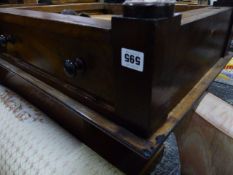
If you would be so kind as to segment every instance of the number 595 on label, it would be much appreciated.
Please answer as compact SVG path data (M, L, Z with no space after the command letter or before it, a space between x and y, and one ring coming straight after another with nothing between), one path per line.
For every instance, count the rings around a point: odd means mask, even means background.
M135 71L143 72L144 66L144 54L145 53L141 52L135 50L123 48L121 50L121 65L124 67L126 67L130 69L137 70Z

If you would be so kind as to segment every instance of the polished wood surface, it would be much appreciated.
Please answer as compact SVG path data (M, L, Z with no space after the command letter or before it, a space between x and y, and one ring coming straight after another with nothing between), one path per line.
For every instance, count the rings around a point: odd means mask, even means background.
M181 128L180 130L182 130L181 126L176 126L183 120L185 120L186 114L190 113L190 111L192 111L194 106L198 103L201 97L205 92L211 83L230 60L232 58L233 54L233 53L231 53L225 57L220 59L200 80L185 96L181 101L177 103L175 107L170 111L167 117L167 120L172 122L170 123L166 123L160 128L155 132L157 136L162 134L163 133L168 133L172 130L170 129L176 127Z
M181 4L177 3L175 6L175 11L178 12L182 12L186 11L193 10L206 7L208 6L200 5L195 5Z
M18 8L25 9L39 11L49 12L60 13L62 10L67 9L84 12L98 11L102 13L103 14L122 14L123 8L122 10L122 5L118 3L92 3L94 2L88 3L88 1L85 3L75 3L51 5L36 6L32 5L34 6L27 5L26 7L20 7ZM207 7L208 6L198 5L192 5L180 4L176 4L175 7L175 11L178 12L183 12L198 9Z
M225 102L219 98L210 93L208 93L202 97L201 101L195 110L195 112L209 123L211 124L220 130L225 134L233 138L233 128L232 130L233 124L233 106Z
M38 5L36 1L32 0L33 1L22 3L24 2L19 2L5 3L0 3L0 8L20 8L28 6L32 7L33 6L37 6Z
M65 5L50 7L43 12L34 10L12 9L0 9L0 22L5 25L0 25L0 34L12 34L15 38L15 42L7 44L3 51L8 55L6 59L73 98L78 100L110 118L119 124L142 136L148 137L165 122L168 113L185 95L193 86L222 55L223 45L226 39L231 12L231 8L202 8L183 12L182 16L176 15L171 19L159 21L149 21L145 20L140 23L136 20L126 19L126 23L122 21L115 23L120 17L115 17L111 20L97 19L46 12L49 9L54 9L59 12ZM122 70L118 63L121 46L135 50L142 50L151 57L145 58L147 62L145 67L146 73L142 76L129 70ZM64 71L64 60L79 57L85 62L86 70L82 73L78 73L76 77L68 77ZM94 3L96 4L69 5L73 8L85 8L82 10L112 9L112 12L119 12L119 6ZM137 42L140 36L144 44ZM120 77L117 70L117 68L122 71ZM131 90L135 80L134 92ZM133 28L139 24L140 28ZM142 33L142 29L149 32Z
M187 16L182 17L180 21L174 18L169 21L159 23L160 28L154 28L153 22L143 26L143 22L137 24L137 20L133 21L116 17L115 23L113 17L113 40L116 41L116 50L114 50L114 54L117 67L117 96L116 111L119 117L122 117L126 123L132 124L126 127L136 128L140 134L146 131L149 133L160 125L165 120L165 116L192 87L194 82L198 81L203 73L217 61L217 55L221 58L223 47L227 33L230 19L231 10L224 14L224 9L218 8L213 10L210 8L203 8L196 11L184 12ZM120 64L120 49L121 47L130 48L144 52L147 56L145 64L145 70L143 73L133 72L128 69L123 69ZM227 15L228 21L223 30L222 23ZM135 43L130 41L134 36L139 36L135 39ZM126 85L130 79L130 83L127 87ZM153 35L153 31L157 31ZM143 33L140 31L147 31ZM131 104L130 106L126 104ZM218 19L219 23L217 24Z
M177 140L180 152L181 165L181 169L183 174L192 175L197 175L201 174L203 175L216 174L227 175L233 173L232 167L233 143L232 123L233 117L232 113L233 111L233 107L227 103L215 96L209 93L206 93L197 105L197 107L192 109L194 110L187 114L185 118L180 124L176 131Z
M93 3L99 1L97 0L51 0L52 4L58 4L73 3Z
M160 129L153 133L151 137L147 139L139 137L128 130L118 125L95 111L71 98L58 90L33 76L27 73L23 70L5 61L5 56L2 55L0 61L0 82L20 95L58 122L86 144L120 169L129 174L147 174L155 164L155 163L159 161L162 153L163 143L169 134L182 120L202 94L208 86L232 57L233 55L231 54L219 60L203 77L185 97L178 104L175 108L171 110L167 117L166 121L160 128Z
M58 13L65 9L68 9L78 11L84 11L99 10L103 10L105 5L103 4L105 3L74 3L71 3L67 4L51 5L35 6L37 7L33 6L21 7L21 9L26 9L30 10L37 11L51 12Z
M232 8L212 8L208 7L183 12L169 19L153 20L122 18L120 5L96 4L70 5L76 12L88 12L94 15L113 15L111 20L107 19L96 19L84 17L58 14L69 5L40 7L27 8L27 10L20 8L0 9L0 34L14 38L6 44L1 44L0 65L0 82L16 92L50 116L56 116L54 119L93 149L120 169L129 174L144 174L148 172L155 162L159 161L163 151L163 144L171 131L178 126L192 109L210 83L232 57L232 53L224 57L223 52L228 35L232 12ZM122 47L140 51L145 54L145 65L143 74L124 68L120 65L120 52ZM85 71L77 73L76 77L69 77L64 71L64 60L78 58L85 62Z
M162 150L156 145L149 140L142 139L124 128L107 119L107 118L93 110L69 97L61 92L15 66L1 59L0 60L0 71L1 83L5 85L23 97L38 108L40 109L66 129L76 136L91 148L113 164L125 172L134 175L146 171L146 169L151 167L148 165L154 166L154 162L159 161Z
M59 5L63 4L72 3L80 4L78 3L92 3L99 2L96 0L53 0L45 2L40 3L40 1L38 0L3 0L5 1L0 1L0 7L25 7L23 8L38 6L40 8L42 6L46 6L55 5L59 4ZM48 4L49 2L49 5Z
M228 50L230 49L233 50L233 48L230 48L232 40L233 40L233 12L232 12L230 25L228 31L228 37L227 35L228 41L227 39L225 43L225 47L226 49L222 52L224 53ZM216 7L220 7L225 6L233 7L233 1L229 0L218 0L214 2L214 6Z

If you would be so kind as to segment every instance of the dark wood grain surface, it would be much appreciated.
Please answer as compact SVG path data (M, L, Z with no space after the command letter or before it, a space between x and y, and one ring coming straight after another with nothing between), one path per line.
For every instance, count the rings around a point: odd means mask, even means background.
M231 8L213 8L207 7L183 12L181 17L177 15L170 19L164 20L139 20L114 17L112 21L53 13L19 9L0 9L0 22L4 25L0 25L0 34L11 35L16 39L13 43L8 43L4 49L7 56L7 60L75 99L89 106L141 136L149 136L163 124L169 111L176 105L193 86L222 55L232 12ZM121 47L145 52L145 71L141 74L128 69L124 69L119 65L120 51ZM64 60L79 58L85 62L86 70L72 78L67 76L64 71ZM83 4L84 10L91 9L106 9L106 4ZM107 9L118 9L112 11L120 12L118 6L110 5ZM55 11L61 10L60 6L54 6ZM71 5L72 8L77 6Z

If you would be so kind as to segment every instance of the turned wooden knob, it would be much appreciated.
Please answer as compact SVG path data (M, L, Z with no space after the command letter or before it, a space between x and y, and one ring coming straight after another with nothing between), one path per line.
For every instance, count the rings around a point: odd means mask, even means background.
M0 46L4 46L5 45L9 42L13 43L14 41L12 37L13 36L7 35L0 35Z
M67 76L71 77L75 77L78 71L79 72L83 72L85 70L85 66L84 61L78 58L74 59L66 59L64 62L64 69Z

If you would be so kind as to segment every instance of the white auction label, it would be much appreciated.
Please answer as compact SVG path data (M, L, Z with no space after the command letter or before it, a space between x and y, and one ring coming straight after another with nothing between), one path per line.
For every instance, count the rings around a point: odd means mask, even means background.
M137 51L129 49L123 48L121 48L121 64L124 68L125 67L138 71L143 72L144 66L144 53L142 52Z

